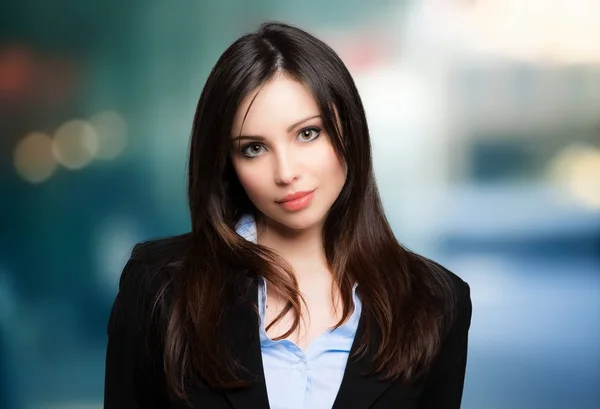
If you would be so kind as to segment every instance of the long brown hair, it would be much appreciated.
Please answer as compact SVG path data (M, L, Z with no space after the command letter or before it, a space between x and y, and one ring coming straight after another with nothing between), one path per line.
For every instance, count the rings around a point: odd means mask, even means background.
M336 151L347 166L347 180L339 196L330 210L323 231L326 255L343 300L343 316L338 326L352 313L352 284L358 283L366 329L356 354L364 353L367 348L375 349L372 371L408 382L424 373L435 357L452 311L450 283L434 264L402 247L396 239L385 216L373 174L370 140L364 109L351 75L341 60L331 48L303 30L279 23L267 23L256 32L239 38L221 56L209 76L200 97L194 118L189 157L189 203L192 227L186 252L175 275L160 293L159 302L169 298L164 339L164 367L170 394L186 400L186 380L199 376L208 387L223 389L245 386L241 368L219 338L224 314L236 293L233 289L262 275L289 301L280 318L291 309L295 322L284 337L290 334L299 326L301 299L291 268L269 249L245 240L236 233L235 226L243 214L256 212L238 180L229 158L229 139L234 115L244 97L281 72L303 83L312 93L320 108L326 130ZM378 345L368 345L373 331L381 341Z

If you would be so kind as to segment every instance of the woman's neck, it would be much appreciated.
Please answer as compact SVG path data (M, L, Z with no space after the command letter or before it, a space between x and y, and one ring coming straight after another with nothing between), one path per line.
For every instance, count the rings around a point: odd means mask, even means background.
M322 235L322 227L316 227L302 231L294 231L277 226L262 224L258 229L258 243L273 250L287 262L291 265L299 285L301 289L307 282L316 280L331 279L331 274L325 253Z

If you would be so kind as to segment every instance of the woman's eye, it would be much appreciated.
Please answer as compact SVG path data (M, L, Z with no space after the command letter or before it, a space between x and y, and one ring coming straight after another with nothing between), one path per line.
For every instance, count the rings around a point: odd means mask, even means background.
M300 140L306 142L312 141L318 137L320 133L320 129L316 128L307 128L303 130L298 134L299 141Z
M242 152L245 156L250 157L250 158L255 157L261 154L263 150L263 146L260 144L256 143L252 143L243 147Z

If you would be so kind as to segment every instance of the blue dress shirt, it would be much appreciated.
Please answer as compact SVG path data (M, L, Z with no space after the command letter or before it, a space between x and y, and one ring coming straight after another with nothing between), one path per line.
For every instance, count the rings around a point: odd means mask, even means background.
M265 278L259 282L258 293L258 306L260 317L260 343L269 403L271 409L328 409L332 407L341 383L350 351L358 325L361 311L361 303L356 291L357 285L353 289L354 311L347 322L339 328L327 331L314 339L304 351L292 341L286 340L272 341L267 334L265 328L267 289ZM248 240L256 243L257 239L256 225L253 216L247 215L242 218L236 229L238 234Z

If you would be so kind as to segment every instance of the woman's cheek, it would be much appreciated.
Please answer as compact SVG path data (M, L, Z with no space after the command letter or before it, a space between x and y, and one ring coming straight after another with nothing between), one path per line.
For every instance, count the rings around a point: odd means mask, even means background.
M264 180L266 175L262 174L256 170L250 169L240 169L238 176L239 180L246 192L246 193L251 199L253 201L264 199L265 193Z

